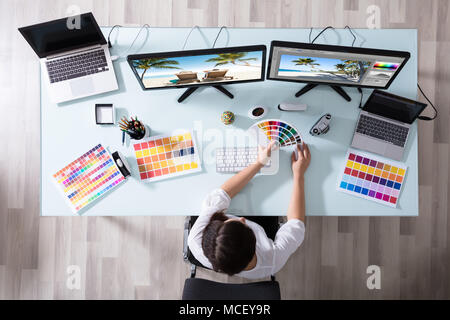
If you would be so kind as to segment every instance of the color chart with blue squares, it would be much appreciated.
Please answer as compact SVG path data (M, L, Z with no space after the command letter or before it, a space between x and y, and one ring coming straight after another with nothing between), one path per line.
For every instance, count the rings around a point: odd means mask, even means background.
M357 196L389 206L396 207L399 199L401 189L405 179L407 168L401 163L389 160L382 159L373 155L359 151L350 148L347 153L345 162L345 166L338 180L337 189L342 192Z

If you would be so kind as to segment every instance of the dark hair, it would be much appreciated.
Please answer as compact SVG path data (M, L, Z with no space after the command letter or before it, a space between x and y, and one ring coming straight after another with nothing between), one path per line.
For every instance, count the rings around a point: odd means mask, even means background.
M203 231L202 242L202 248L205 255L208 258L216 272L222 272L231 275L241 272L250 262L255 254L256 240L254 233L248 226L238 221L231 221L224 223L229 218L222 212L217 212L211 218L208 224Z

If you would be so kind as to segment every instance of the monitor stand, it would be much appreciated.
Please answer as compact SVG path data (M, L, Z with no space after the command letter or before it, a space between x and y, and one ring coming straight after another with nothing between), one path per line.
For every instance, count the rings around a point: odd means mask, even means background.
M350 102L351 101L351 97L346 93L342 87L334 85L328 85L333 89L341 96L346 100ZM317 84L308 84L305 86L295 94L295 97L298 97L306 93L317 86L319 85Z
M178 100L179 103L183 102L188 97L200 87L198 86L194 87L192 87L187 89L180 97ZM215 88L227 96L231 99L235 98L234 97L233 94L223 87L224 86L218 85L213 85L214 89Z

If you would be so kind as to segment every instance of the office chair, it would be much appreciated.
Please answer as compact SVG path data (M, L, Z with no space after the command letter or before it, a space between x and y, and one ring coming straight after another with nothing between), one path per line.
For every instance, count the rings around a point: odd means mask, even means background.
M187 241L190 230L198 216L189 216L185 218L184 233L183 256L185 262L190 263L191 269L190 278L186 278L182 296L182 300L280 300L281 297L279 284L272 275L270 281L264 281L242 284L235 284L223 283L202 279L195 278L197 266L199 267L211 270L200 263L193 255L189 249ZM263 227L268 237L274 240L277 231L280 225L278 217L269 216L271 217L247 217L245 218L257 223Z

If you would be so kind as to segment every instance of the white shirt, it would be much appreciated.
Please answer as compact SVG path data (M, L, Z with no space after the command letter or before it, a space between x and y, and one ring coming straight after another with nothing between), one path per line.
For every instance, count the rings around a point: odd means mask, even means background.
M256 223L246 220L246 225L253 230L256 238L256 250L257 262L255 267L250 270L241 272L235 275L245 278L252 279L258 279L267 277L273 275L282 268L292 253L294 253L304 240L305 226L301 220L295 219L290 219L280 227L275 237L275 241L268 238L263 228ZM196 259L205 266L212 269L212 265L203 252L202 245L202 238L203 230L209 222L211 217L214 213L226 210L229 207L231 200L228 194L223 189L216 189L207 196L202 205L202 209L200 215L191 229L188 239L188 244L189 248ZM230 215L226 215L230 218L237 218Z

